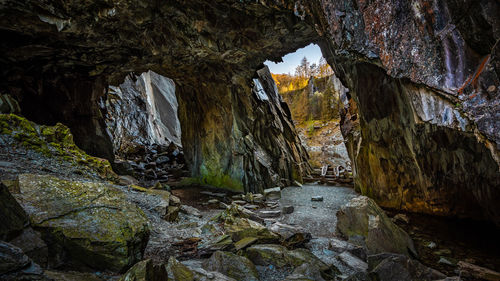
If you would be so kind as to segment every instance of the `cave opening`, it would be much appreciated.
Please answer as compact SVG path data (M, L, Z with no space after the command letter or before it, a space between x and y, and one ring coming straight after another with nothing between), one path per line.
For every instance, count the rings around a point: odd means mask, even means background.
M123 82L116 86L109 85L105 95L99 100L100 107L103 114L107 132L112 143L114 158L112 165L115 172L122 176L131 176L144 186L165 185L172 185L189 176L189 172L186 167L182 147L182 137L181 128L178 116L178 103L176 95L175 81L150 70L139 75L131 73L126 76Z
M319 181L323 183L336 184L352 183L352 174L351 163L344 142L340 126L340 114L344 107L343 101L348 100L349 89L343 85L326 60L319 46L314 43L305 46L283 56L278 63L267 60L264 63L270 70L280 96L290 109L292 119L302 144L305 148L309 157L309 163L313 169L311 176L305 179L310 182Z

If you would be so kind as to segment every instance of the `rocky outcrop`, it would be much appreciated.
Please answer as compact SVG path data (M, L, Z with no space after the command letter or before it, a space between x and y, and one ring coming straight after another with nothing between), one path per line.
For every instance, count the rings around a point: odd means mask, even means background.
M392 222L387 216L382 209L379 208L373 200L365 196L361 196L353 199L347 204L343 206L337 213L337 228L336 232L342 236L349 239L357 239L357 237L361 237L363 241L362 243L367 249L369 254L376 254L384 252L398 253L410 256L417 256L413 241L407 233Z
M21 147L24 149L34 151L46 157L50 157L57 161L67 162L69 165L80 166L80 173L86 172L90 174L95 174L104 179L112 180L116 180L117 176L113 171L110 164L107 160L90 156L82 150L75 144L72 133L69 128L64 125L59 123L54 126L39 125L15 114L0 114L0 135L5 143L2 145L13 147Z
M214 1L197 0L156 3L113 1L99 2L93 1L75 2L6 0L0 9L1 37L12 39L2 41L0 60L4 66L0 76L0 90L17 98L24 114L36 122L53 123L63 120L74 131L76 143L87 151L111 158L112 145L106 133L102 114L96 104L110 83L117 86L130 71L140 73L150 69L176 81L183 146L193 176L205 182L240 190L255 191L275 185L277 175L285 179L282 184L300 175L298 151L286 151L294 137L281 129L271 109L263 111L261 100L250 90L255 71L265 59L278 60L282 55L313 42L319 43L326 58L343 84L350 89L347 98L349 106L343 125L358 188L384 206L428 213L488 218L500 222L500 211L495 205L499 198L499 88L499 4L496 0L436 1L343 1L339 0L291 1ZM272 125L258 123L267 119Z
M57 266L65 262L79 263L98 269L105 269L115 271L121 271L131 266L141 258L148 240L149 232L148 220L138 207L130 203L126 203L125 195L115 188L105 184L92 182L69 181L50 176L24 174L19 176L19 185L20 193L16 195L29 216L30 224L37 230L41 232L51 251L50 256L52 266Z
M177 114L178 103L175 94L175 85L173 81L152 71L148 71L138 76L131 74L126 77L124 82L117 87L111 86L108 91L105 100L102 101L102 105L105 109L106 124L112 140L115 154L127 154L127 152L136 150L136 146L167 145L172 142L178 146L181 146L181 129Z
M494 205L500 197L500 182L498 128L500 120L497 115L499 100L498 56L499 24L497 17L500 7L495 1L424 1L410 2L395 0L370 2L356 1L340 6L341 1L325 1L312 7L327 14L322 23L329 35L322 48L328 60L349 91L345 98L347 107L343 115L342 127L355 174L355 185L362 193L375 199L380 206L434 214L488 218L500 222L500 212Z

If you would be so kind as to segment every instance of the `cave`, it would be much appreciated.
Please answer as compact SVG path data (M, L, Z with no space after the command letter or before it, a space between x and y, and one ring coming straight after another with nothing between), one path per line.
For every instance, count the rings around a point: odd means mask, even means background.
M123 124L144 121L139 127L129 126L130 140L140 141L142 128L152 126L150 131L177 132L177 147L182 148L183 184L218 188L209 194L223 204L233 196L254 203L287 187L302 185L313 173L306 150L300 142L290 109L280 96L270 71L264 64L265 60L278 61L285 55L312 43L317 44L339 83L349 89L342 96L340 127L352 168L352 191L363 195L352 202L377 210L382 225L392 225L377 205L387 211L451 219L468 220L497 229L500 222L500 121L499 21L500 5L496 0L438 1L341 1L337 0L183 1L29 1L7 0L0 5L1 61L0 81L1 137L2 201L8 210L7 227L0 235L0 239L8 241L29 229L37 232L47 245L50 259L39 262L45 270L63 265L63 256L82 263L81 255L96 258L86 263L87 267L123 273L130 269L164 273L148 260L139 267L133 265L142 259L149 235L155 242L159 235L144 228L116 226L131 229L125 248L99 247L101 241L76 244L68 232L54 232L49 223L55 218L85 213L86 218L100 215L93 208L103 208L117 218L115 226L125 217L142 226L142 217L159 208L170 218L182 209L175 196L193 196L181 188L162 196L133 182L119 195L99 205L80 206L85 200L71 200L77 211L46 217L32 217L32 210L39 208L65 209L48 198L42 207L28 204L34 198L42 198L35 187L40 185L80 196L67 181L96 179L99 175L119 182L115 173L121 168ZM159 77L165 78L162 90L170 87L170 97L175 97L176 111L157 110L167 106L162 97L160 106L152 106L159 119L170 120L177 114L178 125L166 129L150 120L143 112L132 116L127 107L112 106L119 89ZM383 241L368 249L369 256L385 247L417 263L418 257L398 227L394 245ZM276 237L270 234L242 246L251 260L261 244ZM215 273L220 260L237 260L235 254L217 250L209 259L220 259L206 267ZM467 261L447 262L476 278L477 266ZM364 270L384 281L384 262ZM349 210L344 208L331 216L339 229ZM304 245L288 239L280 242L291 252ZM242 211L230 203L226 211L231 218ZM89 186L89 193L111 188L97 184ZM178 244L187 249L199 241L193 238ZM333 275L331 269L317 270L325 280ZM130 108L148 108L147 102L137 101ZM170 275L179 261L168 259ZM129 198L123 209L111 204ZM232 235L233 242L243 241L242 233ZM497 261L482 266L499 270ZM196 212L184 206L183 212L196 217ZM16 205L18 200L28 214L29 220ZM147 209L146 214L137 214L134 208ZM159 200L163 203L153 207L144 207ZM231 222L254 217L247 214ZM61 180L48 178L60 172ZM261 216L271 216L274 210L267 210ZM124 257L120 260L108 260L109 256ZM311 195L312 205L321 200ZM46 155L56 155L58 161L53 161ZM427 267L433 263L420 259ZM109 118L114 109L117 116Z

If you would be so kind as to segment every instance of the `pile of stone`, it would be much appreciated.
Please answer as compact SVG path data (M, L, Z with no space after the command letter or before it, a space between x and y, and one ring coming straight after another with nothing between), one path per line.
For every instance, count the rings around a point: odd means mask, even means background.
M182 148L172 142L168 145L135 146L119 156L118 156L113 165L113 168L118 175L131 175L142 183L140 184L149 185L157 181L164 182L181 179L183 177L188 176L187 172L184 167L185 163Z

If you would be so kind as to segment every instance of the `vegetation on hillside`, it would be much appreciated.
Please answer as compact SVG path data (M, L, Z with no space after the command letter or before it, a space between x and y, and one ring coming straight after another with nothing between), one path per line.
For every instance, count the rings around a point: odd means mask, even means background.
M338 117L339 103L339 96L334 87L332 77L334 72L322 57L319 64L311 64L304 56L300 65L296 67L295 74L272 74L277 85L279 92L290 108L294 120L300 123L313 120L329 121Z

